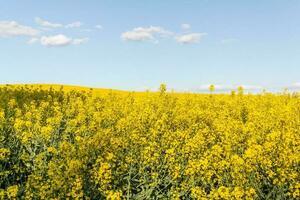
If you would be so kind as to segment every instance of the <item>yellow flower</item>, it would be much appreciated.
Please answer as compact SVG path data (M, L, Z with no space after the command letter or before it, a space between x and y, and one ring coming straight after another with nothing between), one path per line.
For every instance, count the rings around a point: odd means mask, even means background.
M257 191L262 191L262 196L267 196L270 192L279 193L289 198L299 199L299 177L300 145L299 124L300 94L276 94L267 93L248 95L240 88L237 94L199 94L167 92L165 84L160 88L160 92L131 92L55 86L44 85L40 86L0 86L0 159L2 166L0 174L2 187L7 189L0 190L0 199L15 199L24 194L24 199L87 199L104 197L108 199L138 198L171 199L258 199ZM270 185L265 188L265 182Z
M246 195L249 197L254 197L256 194L256 192L254 188L251 188L246 191Z
M231 195L230 194L230 189L226 187L222 186L219 188L218 189L218 194L221 198L226 199L230 199Z
M9 199L15 199L17 196L19 188L18 185L13 185L15 186L11 186L7 188L6 193Z
M244 195L244 190L240 187L235 187L231 194L235 199L243 199Z
M121 192L109 191L107 195L107 199L110 200L121 200L122 194Z
M5 198L5 190L4 189L0 189L0 200L6 199Z
M206 199L206 195L207 196L204 190L201 188L197 186L198 187L193 187L191 190L191 194L192 198L202 200Z
M5 148L0 148L0 160L4 160L8 158L6 157L9 157L10 153L10 150Z
M48 147L47 150L50 154L51 153L55 154L57 151L54 147Z

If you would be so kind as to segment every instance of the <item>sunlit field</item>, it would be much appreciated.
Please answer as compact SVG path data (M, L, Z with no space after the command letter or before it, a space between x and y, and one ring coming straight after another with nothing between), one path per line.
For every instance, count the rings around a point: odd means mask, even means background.
M133 92L54 85L14 85L0 87L0 199L174 199L300 199L300 94L287 92L275 94L265 92L258 94L245 94L242 88L228 94L214 94L211 87L211 94L199 94L167 92L165 85L161 85L158 92Z

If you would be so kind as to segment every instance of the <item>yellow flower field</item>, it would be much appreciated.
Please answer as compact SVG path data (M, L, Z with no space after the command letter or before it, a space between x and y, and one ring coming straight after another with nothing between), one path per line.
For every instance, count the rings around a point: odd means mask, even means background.
M52 86L19 85L21 86L0 86L0 199L212 199L300 199L300 94L283 93L279 94L264 93L255 95L243 94L241 88L237 93L227 94L214 94L168 93L163 85L158 92L131 92Z

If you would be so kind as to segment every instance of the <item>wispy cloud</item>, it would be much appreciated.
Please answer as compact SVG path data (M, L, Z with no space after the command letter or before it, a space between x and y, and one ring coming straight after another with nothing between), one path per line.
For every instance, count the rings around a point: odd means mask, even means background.
M4 37L21 36L29 36L33 37L39 35L40 31L31 27L23 25L20 24L14 21L0 21L0 37Z
M52 28L50 29L55 28L78 28L82 26L83 25L82 22L78 21L73 22L65 25L61 23L56 23L48 21L38 17L36 17L35 20L36 23L44 28Z
M53 23L42 19L38 17L36 17L35 20L36 23L41 26L51 28L59 28L63 27L63 25L59 23Z
M77 21L66 25L65 27L68 28L78 28L82 26L82 23L79 21Z
M83 44L89 41L89 38L79 38L77 39L73 39L72 44L77 45Z
M39 40L39 38L32 38L26 43L31 44L33 44L38 42Z
M175 39L175 41L181 44L192 44L199 43L204 36L208 35L209 34L203 32L187 33L181 34L170 31L162 27L158 26L150 26L148 27L139 27L135 28L130 31L123 32L121 35L121 39L125 41L136 41L140 42L145 41L151 41L155 43L158 43L160 38L170 38L170 37ZM186 23L185 24L181 24L181 28L186 31L190 29L191 25Z
M185 30L189 30L191 27L191 25L186 23L182 24L181 25L181 29Z
M155 26L152 26L148 27L137 27L130 31L127 31L121 34L121 39L125 41L156 41L158 38L165 37L172 35L173 35L173 32L167 30L161 27Z
M185 44L192 44L199 43L202 38L208 34L206 33L189 33L191 34L187 34L176 36L175 39L178 43Z

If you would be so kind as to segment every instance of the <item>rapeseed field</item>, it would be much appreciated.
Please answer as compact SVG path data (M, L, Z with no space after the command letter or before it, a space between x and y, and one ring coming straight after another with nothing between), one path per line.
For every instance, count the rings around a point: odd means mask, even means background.
M230 94L199 94L167 92L163 84L158 92L131 92L52 86L19 85L19 86L0 86L0 199L145 199L300 199L300 95L288 93L274 94L265 92L260 94L244 94L242 88Z

